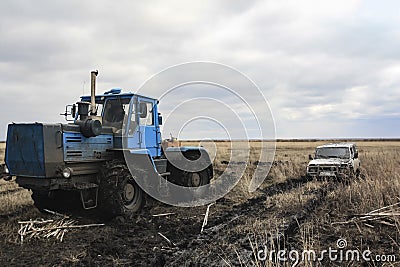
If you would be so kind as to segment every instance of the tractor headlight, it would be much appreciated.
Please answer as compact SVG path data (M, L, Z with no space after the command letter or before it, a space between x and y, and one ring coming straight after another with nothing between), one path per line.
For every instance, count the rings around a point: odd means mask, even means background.
M72 175L72 169L68 167L67 167L63 169L62 174L64 178L70 178Z
M9 170L7 166L5 164L4 167L4 172L5 174L9 174Z

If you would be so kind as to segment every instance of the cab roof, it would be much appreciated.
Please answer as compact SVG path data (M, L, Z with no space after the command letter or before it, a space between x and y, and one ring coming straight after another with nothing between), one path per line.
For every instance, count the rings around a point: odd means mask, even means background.
M343 142L341 143L331 143L322 145L317 147L317 148L334 147L345 147L349 148L353 146L357 146L356 145L355 143L351 143Z
M150 100L154 101L158 103L158 101L157 99L145 96L130 92L122 92L122 89L118 88L114 88L107 91L102 94L98 95L95 96L96 103L104 103L105 100L109 98L113 98L117 97L129 99L133 97L134 96L138 96ZM90 95L88 96L81 96L81 101L85 101L90 102L91 97Z

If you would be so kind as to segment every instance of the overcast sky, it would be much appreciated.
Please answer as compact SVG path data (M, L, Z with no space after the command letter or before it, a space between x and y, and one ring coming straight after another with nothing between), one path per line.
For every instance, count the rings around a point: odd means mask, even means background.
M223 1L76 1L37 1L1 0L0 6L0 140L4 140L8 122L61 122L65 120L58 114L63 112L65 105L76 102L79 96L90 92L90 70L99 69L98 91L103 92L115 86L134 92L152 75L172 65L192 61L210 61L228 65L244 73L256 83L268 101L275 119L277 138L400 137L400 1L392 1ZM181 138L225 137L217 124L196 121L184 128ZM160 111L166 114L175 108L177 98L166 98L160 105ZM176 120L176 126L171 122L163 136L177 135L184 122ZM230 96L216 90L207 90L211 97L229 103ZM191 109L203 107L181 105L181 113L189 113ZM183 90L178 92L182 95L191 96L195 89L187 87L187 93ZM222 108L219 115L234 116ZM251 121L244 125L252 125Z

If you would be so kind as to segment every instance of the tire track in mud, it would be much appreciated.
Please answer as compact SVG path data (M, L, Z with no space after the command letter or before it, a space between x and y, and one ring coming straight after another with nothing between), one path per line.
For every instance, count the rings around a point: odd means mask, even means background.
M216 204L220 204L218 211L218 215L214 214L211 221L209 217L209 226L205 229L203 233L195 233L176 243L178 250L168 254L164 254L163 257L166 257L167 266L173 266L185 263L186 265L188 259L192 258L192 255L201 255L207 247L212 250L211 244L215 244L224 243L226 238L233 240L236 245L250 254L253 254L246 234L231 237L224 235L224 230L244 224L244 220L250 217L258 216L262 212L271 208L263 206L267 198L283 193L286 193L306 185L309 180L305 177L288 179L283 182L275 184L263 189L259 189L263 194L236 205L231 200L223 198L218 200ZM198 264L197 260L201 260L200 266L213 266L222 264L215 261L219 259L191 259L193 264ZM266 220L267 213L262 217Z
M292 190L297 189L301 186L305 185L310 180L304 176L300 178L294 178L288 179L283 182L275 184L263 189L259 189L263 194L259 196L250 199L240 204L232 206L232 209L229 213L228 211L221 215L218 219L214 221L215 226L218 226L219 223L223 223L231 220L243 214L251 213L257 209L259 209L259 205L263 204L268 198L278 194L286 193ZM223 198L216 202L219 203L224 204L227 200ZM205 230L210 231L212 227L210 227Z
M281 183L275 184L261 190L264 194L237 205L233 205L231 209L223 211L220 217L213 221L213 225L205 229L202 234L193 235L177 243L177 247L183 251L173 253L168 256L168 266L173 266L185 262L190 255L204 253L204 249L208 248L213 250L211 244L217 245L231 239L237 247L242 251L241 255L242 259L237 262L236 254L232 263L240 265L241 261L251 263L254 259L254 248L251 247L248 234L236 234L232 237L228 237L223 233L223 229L230 228L242 225L247 218L257 216L271 207L262 206L268 198L278 194L291 192L293 190L299 189L306 185L310 180L304 176L299 179L289 179ZM286 217L288 222L278 227L277 231L279 235L269 238L268 242L273 242L275 247L282 247L294 244L296 235L300 229L301 225L305 223L318 207L322 205L328 194L338 187L338 181L331 181L327 183L322 183L320 187L311 191L313 197L306 202L299 211L287 215L283 215L282 218ZM200 258L203 264L210 266L220 264L220 262L207 259ZM216 202L225 205L229 205L230 200L222 199ZM271 214L263 214L260 219L267 219ZM196 264L196 259L192 262Z
M299 189L311 181L307 177L303 176L300 178L292 178L280 183L275 184L263 189L259 189L263 194L257 197L248 200L238 205L233 205L232 212L226 212L215 221L215 225L206 229L206 231L213 230L214 227L218 226L218 222L234 221L243 214L247 214L259 209L259 205L264 203L268 198L278 194L288 193L293 190ZM332 180L311 192L315 196L306 202L301 210L292 215L290 221L287 226L280 229L282 234L286 237L292 236L303 222L305 222L307 219L317 207L321 206L326 199L326 196L337 187L340 182ZM225 199L218 201L223 203Z
M316 190L314 193L315 197L307 201L303 207L303 209L296 213L292 218L288 225L280 230L280 233L284 236L286 241L290 241L298 231L303 223L307 221L307 220L319 206L321 206L326 199L326 196L332 191L337 188L337 182L329 182Z
M319 188L313 193L315 196L306 202L302 209L295 214L287 226L281 229L280 233L285 237L285 240L290 242L300 230L302 224L304 224L315 211L319 207L321 207L326 200L326 198L330 192L332 192L340 186L344 184L348 185L356 179L348 180L341 180L333 179L328 181ZM275 240L275 244L279 244L279 240Z

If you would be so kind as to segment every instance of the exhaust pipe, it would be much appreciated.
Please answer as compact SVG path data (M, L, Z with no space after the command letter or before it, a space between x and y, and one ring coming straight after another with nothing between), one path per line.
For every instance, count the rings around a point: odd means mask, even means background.
M91 104L90 115L95 116L97 112L96 111L95 95L96 85L96 77L98 74L98 70L96 70L91 72Z
M79 125L82 135L88 138L97 136L101 134L102 127L101 122L101 117L96 116L97 111L96 110L95 96L96 82L96 77L98 74L98 70L96 70L91 72L91 99L90 103L88 102L77 102L78 106L78 111L79 119L75 121L75 124Z

